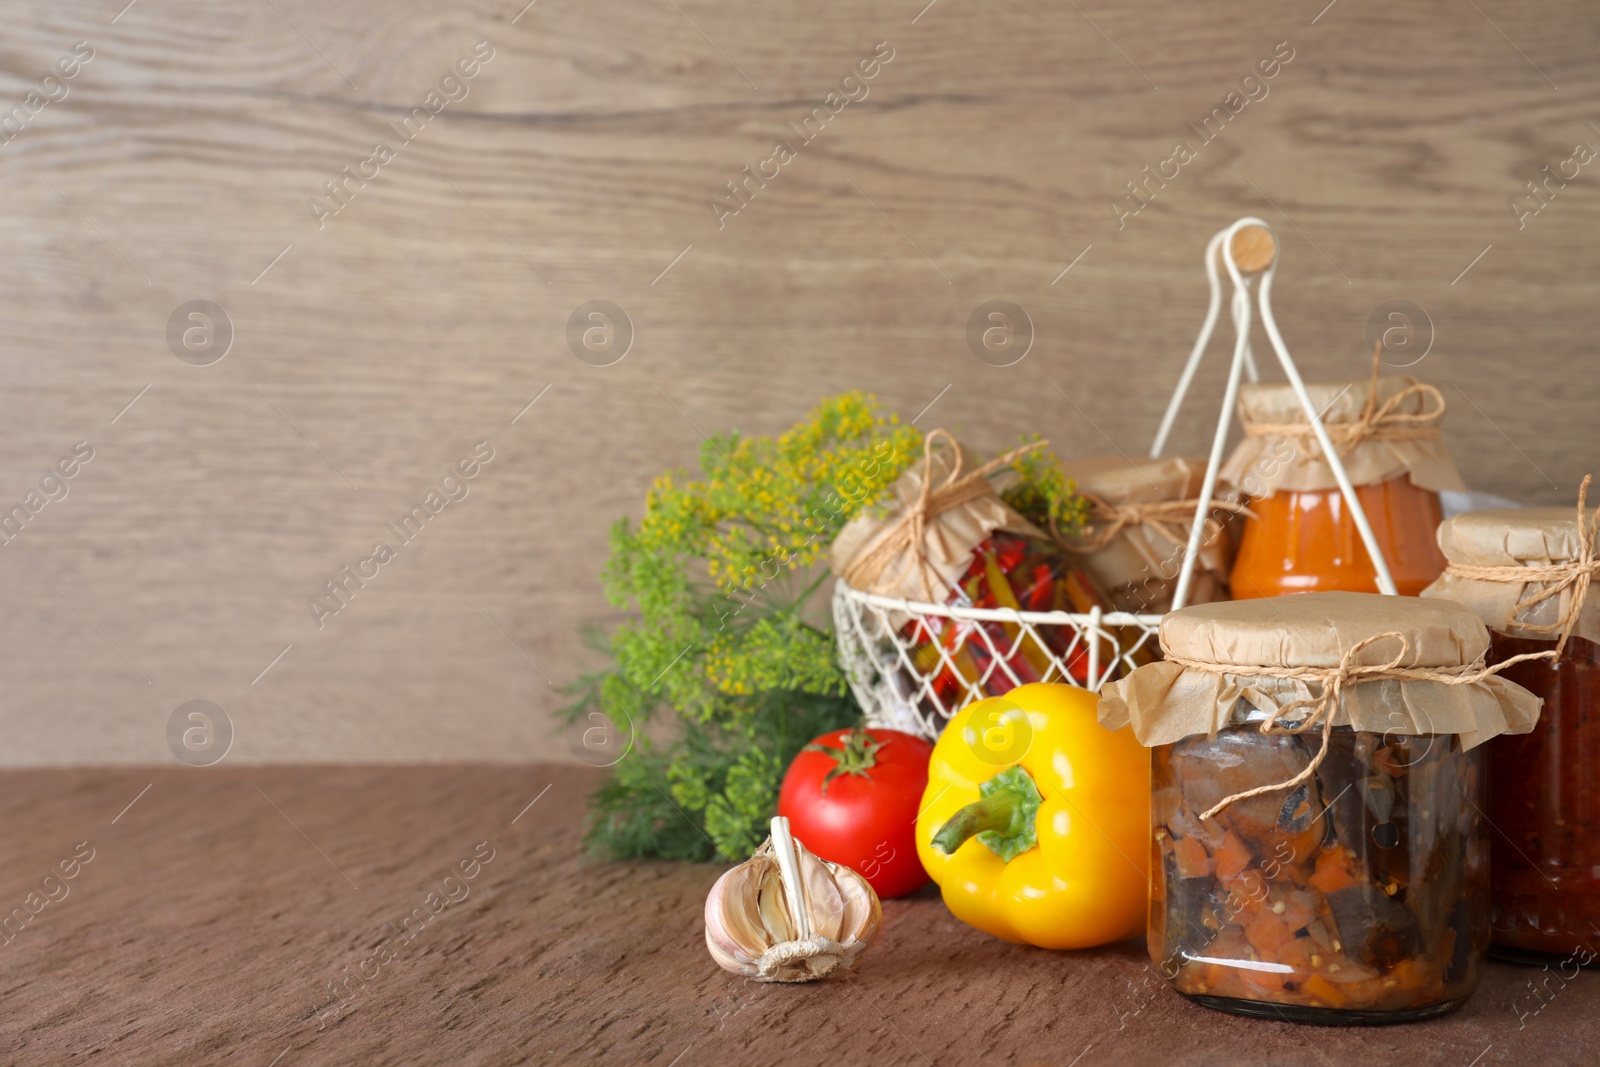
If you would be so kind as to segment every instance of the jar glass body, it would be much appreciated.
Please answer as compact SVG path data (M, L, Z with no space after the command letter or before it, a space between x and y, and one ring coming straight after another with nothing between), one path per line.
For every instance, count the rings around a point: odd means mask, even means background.
M1482 812L1482 747L1464 752L1458 735L1399 735L1335 728L1327 756L1309 780L1294 788L1235 801L1207 821L1198 816L1227 795L1292 777L1311 763L1321 736L1263 735L1252 723L1154 748L1152 775L1153 885L1149 939L1150 956L1177 991L1211 1008L1281 1020L1342 1024L1399 1022L1440 1014L1459 1005L1475 988L1489 940L1489 828Z
M1248 502L1255 517L1246 519L1230 581L1232 599L1248 599L1314 591L1376 591L1376 573L1341 491L1337 489L1305 491L1283 490ZM1442 573L1446 562L1436 543L1436 530L1443 517L1438 493L1414 485L1406 473L1377 484L1356 487L1356 492L1401 595L1416 596Z
M1500 831L1493 843L1492 920L1495 954L1535 962L1553 962L1577 956L1578 962L1594 962L1600 927L1600 644L1575 636L1569 640L1557 665L1534 660L1509 667L1501 674L1544 699L1538 723L1528 735L1503 735L1490 742L1490 816ZM1492 633L1490 657L1493 663L1519 654L1553 650L1556 641L1517 638Z

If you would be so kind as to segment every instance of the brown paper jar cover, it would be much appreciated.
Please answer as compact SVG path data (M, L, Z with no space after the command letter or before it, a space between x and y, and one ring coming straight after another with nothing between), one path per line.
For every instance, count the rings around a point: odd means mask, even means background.
M1543 567L1574 563L1580 552L1580 536L1575 510L1564 507L1476 511L1460 514L1444 521L1438 531L1439 546L1450 564L1490 567ZM1506 636L1553 641L1558 634L1529 630L1524 626L1552 626L1567 617L1573 592L1570 587L1513 617L1517 603L1544 588L1538 584L1484 580L1446 573L1420 593L1424 597L1445 598L1468 606L1491 629ZM1571 632L1590 641L1600 642L1600 594L1589 592Z
M1193 669L1169 660L1146 665L1101 690L1099 721L1110 729L1131 725L1138 740L1147 746L1166 745L1195 734L1213 734L1229 724L1240 701L1266 712L1320 695L1320 683L1306 679L1264 677L1253 672L1260 668L1336 668L1351 648L1376 635L1399 632L1410 642L1400 668L1459 668L1479 661L1488 649L1488 630L1470 609L1450 601L1347 592L1328 592L1190 606L1166 615L1159 632L1164 653L1218 667L1220 671ZM1397 734L1458 734L1466 750L1502 733L1527 733L1538 720L1540 700L1514 683L1492 674L1468 685L1413 678L1347 683L1331 722L1363 731ZM1401 642L1389 637L1356 652L1354 666L1384 666L1401 652Z
M1049 536L1010 507L991 488L974 498L929 517L922 540L927 567L921 567L909 547L890 560L863 592L918 601L942 601L972 562L972 550L996 529L1049 541ZM830 549L829 564L835 575L844 577L854 561L886 533L903 512L920 498L925 460L920 454L892 486L896 501L885 513L858 515L843 527ZM946 482L956 466L955 448L934 449L931 461L931 482L936 488ZM983 465L963 446L959 446L962 472L977 471Z
M1309 433L1309 418L1291 386L1285 383L1245 383L1240 390L1237 413L1248 433L1223 464L1219 478L1252 497L1264 497L1280 490L1315 491L1337 489L1338 483L1316 437ZM1452 455L1437 434L1438 416L1416 425L1397 429L1393 434L1381 430L1356 442L1339 454L1353 486L1374 485L1406 472L1415 486L1437 492L1466 490ZM1371 379L1362 381L1308 384L1306 389L1338 448L1341 443L1338 427L1352 425L1362 418L1374 387ZM1376 379L1378 407L1421 382L1410 376L1390 376ZM1438 406L1430 394L1412 393L1397 404L1396 415L1424 415ZM1303 433L1249 435L1250 428L1287 425L1308 427ZM1292 449L1285 460L1285 444Z
M1107 594L1118 611L1161 614L1169 610L1193 514L1180 521L1159 524L1131 521L1101 548L1080 549L1075 546L1093 542L1096 532L1092 526L1081 535L1067 535L1062 541ZM1092 494L1114 509L1198 498L1207 463L1202 459L1176 457L1131 459L1123 456L1079 458L1062 464L1063 473L1083 493ZM1204 603L1227 598L1227 576L1232 564L1232 538L1227 528L1228 512L1216 510L1217 532L1203 540L1189 594L1189 603ZM1179 539L1175 540L1162 531L1164 526ZM1100 525L1116 520L1099 518Z

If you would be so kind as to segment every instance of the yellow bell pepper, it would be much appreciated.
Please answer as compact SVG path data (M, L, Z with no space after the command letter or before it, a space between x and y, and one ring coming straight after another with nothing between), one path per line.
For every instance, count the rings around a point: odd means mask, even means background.
M1112 732L1097 723L1095 694L1066 684L1030 684L968 706L951 719L936 744L916 829L918 855L952 913L963 922L1006 940L1055 949L1083 948L1119 942L1145 930L1149 881L1149 755L1126 727Z

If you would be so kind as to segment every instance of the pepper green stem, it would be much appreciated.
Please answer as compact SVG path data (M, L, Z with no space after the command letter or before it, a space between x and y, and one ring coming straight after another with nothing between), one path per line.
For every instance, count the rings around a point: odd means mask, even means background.
M947 854L952 854L969 839L983 832L993 832L1012 837L1019 829L1020 813L1014 794L997 793L965 806L949 819L931 840L934 847Z
M1008 862L1037 845L1036 817L1042 798L1031 776L1018 765L1006 770L980 785L980 799L956 812L934 835L931 845L947 855L954 854L965 842L974 837L1004 862Z

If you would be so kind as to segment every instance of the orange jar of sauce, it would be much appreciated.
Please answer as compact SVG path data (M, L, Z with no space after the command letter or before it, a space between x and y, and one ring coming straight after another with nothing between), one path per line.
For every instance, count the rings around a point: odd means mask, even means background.
M1298 397L1287 384L1256 384L1242 386L1238 411L1247 436L1222 468L1221 478L1246 493L1252 515L1244 521L1230 583L1234 600L1316 591L1375 591L1376 571ZM1438 434L1445 403L1438 390L1408 377L1387 377L1369 381L1308 385L1402 596L1418 594L1441 574L1446 562L1434 539L1442 515L1439 492L1465 489L1455 465Z
M1575 581L1558 589L1562 577L1593 566L1598 516L1581 521L1566 507L1472 512L1451 518L1439 530L1439 541L1450 563L1445 575L1423 595L1457 600L1476 611L1492 632L1491 663L1525 653L1556 652L1557 659L1518 662L1503 673L1545 701L1533 732L1491 740L1488 814L1494 826L1491 875L1491 925L1495 956L1531 963L1593 963L1600 924L1600 593ZM1543 581L1526 581L1535 570Z
M1255 518L1246 520L1231 580L1235 600L1316 591L1374 591L1377 573L1338 487L1319 490L1284 490L1249 502ZM1375 485L1356 486L1357 494L1401 595L1418 595L1445 567L1433 536L1443 517L1438 493L1418 487L1404 474Z

